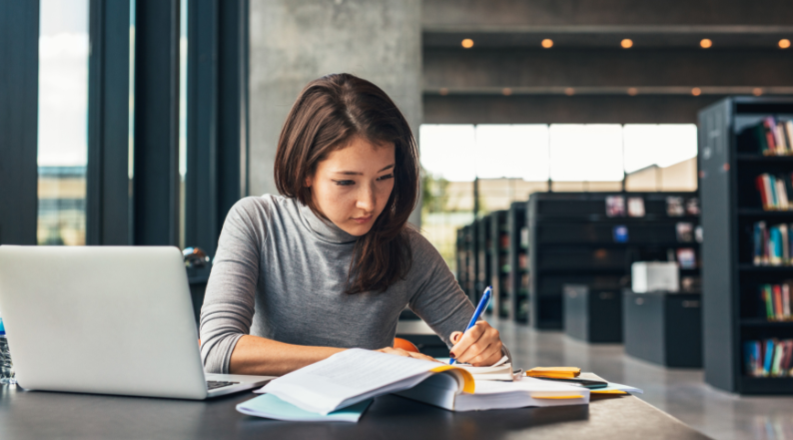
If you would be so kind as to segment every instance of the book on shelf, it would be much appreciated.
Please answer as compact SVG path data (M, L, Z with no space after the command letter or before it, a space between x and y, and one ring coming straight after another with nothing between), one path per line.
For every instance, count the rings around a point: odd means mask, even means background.
M793 224L788 225L783 223L768 227L765 221L754 222L753 229L753 252L752 261L755 266L783 266L793 264L793 259L791 254L793 234L790 233Z
M764 284L760 286L760 290L761 310L760 315L770 321L778 321L793 320L793 316L791 313L791 292L793 289L793 281L786 281L782 284Z
M767 211L793 210L793 202L789 199L788 194L793 195L793 174L785 174L775 175L765 173L756 177L755 184L759 192L763 209Z
M629 232L627 226L623 225L617 225L613 227L613 241L616 243L627 243L629 239Z
M523 253L520 253L518 257L519 263L519 269L524 270L528 269L528 258L527 254Z
M676 225L676 238L678 242L694 242L694 227L692 223L688 222L677 222Z
M757 145L758 152L765 156L781 156L793 154L793 122L789 120L781 120L772 116L766 117L759 123L746 129L742 134L746 138Z
M681 217L685 215L684 201L683 197L677 196L668 196L666 199L667 216L672 217Z
M693 248L679 248L676 252L677 259L680 269L696 269L696 254Z
M686 200L686 206L685 204L686 214L694 216L699 215L701 212L700 205L698 197L691 197Z
M628 209L628 215L631 217L645 217L645 210L644 199L641 197L629 197L627 205Z
M793 377L793 339L783 340L774 339L770 339L744 342L744 362L746 375L753 377Z
M625 217L626 213L625 204L625 198L622 196L606 196L606 213L607 217Z

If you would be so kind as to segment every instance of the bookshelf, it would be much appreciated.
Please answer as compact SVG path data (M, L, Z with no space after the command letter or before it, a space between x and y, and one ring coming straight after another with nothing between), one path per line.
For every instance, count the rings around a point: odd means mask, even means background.
M714 387L741 394L793 394L793 378L751 377L744 369L743 342L773 338L786 339L793 338L793 322L768 322L760 313L759 286L793 279L793 266L753 266L752 229L755 222L764 221L770 225L778 223L793 223L793 211L764 211L754 179L762 173L780 174L793 172L793 156L762 156L756 144L740 133L769 116L793 120L793 98L732 97L721 100L699 112L699 147L700 191L703 200L702 222L707 238L703 245L703 324L705 380Z
M476 273L474 265L475 261L474 254L474 224L464 226L464 227L458 230L458 244L457 249L458 271L458 282L467 296L471 298L474 291L475 275Z
M492 251L491 252L491 261L492 265L491 274L491 282L490 284L493 288L492 297L493 309L499 318L511 319L513 311L509 289L509 275L511 268L509 262L509 237L508 210L495 211L490 214L491 238Z
M528 203L527 223L529 228L529 274L530 324L537 329L563 329L563 284L585 285L593 290L619 290L630 285L630 267L634 261L666 261L676 259L679 250L690 248L699 258L699 243L694 239L694 230L699 223L699 216L686 214L670 216L667 212L667 197L676 197L684 202L697 197L697 193L630 192L626 193L533 193ZM642 198L645 215L633 217L627 215L627 205L625 216L608 217L606 208L607 198L621 195L627 204L629 198ZM680 269L681 283L696 291L699 279L699 265L692 269ZM692 230L689 240L678 239L678 223L689 224ZM627 228L627 239L623 241L616 239L616 228Z
M509 263L510 269L508 279L508 292L511 298L512 317L516 322L527 323L529 314L528 285L529 278L527 249L528 245L526 214L526 202L513 202L508 211L509 251Z
M474 304L478 304L485 289L489 284L491 279L492 267L491 254L492 256L492 236L489 232L491 231L491 217L487 215L477 221L477 259L477 275L473 295L471 298ZM492 312L492 308L486 311L488 314Z
M455 251L455 258L456 268L455 273L457 281L461 289L465 290L464 283L465 264L464 239L464 228L460 228L456 230Z

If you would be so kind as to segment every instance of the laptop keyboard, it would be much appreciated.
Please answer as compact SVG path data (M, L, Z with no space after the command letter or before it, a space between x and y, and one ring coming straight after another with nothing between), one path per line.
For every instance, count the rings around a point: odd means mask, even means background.
M232 385L239 384L239 382L223 381L206 381L207 385L207 389L210 391L214 389L220 388Z

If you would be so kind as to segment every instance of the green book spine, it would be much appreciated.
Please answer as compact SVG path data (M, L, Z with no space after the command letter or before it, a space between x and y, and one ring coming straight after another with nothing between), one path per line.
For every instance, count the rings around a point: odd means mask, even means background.
M771 376L781 376L781 370L780 368L783 355L783 344L778 342L775 346L774 360L771 372Z
M771 293L772 293L771 285L763 285L763 298L765 302L766 306L766 312L768 320L774 319L775 315L774 314L772 297Z

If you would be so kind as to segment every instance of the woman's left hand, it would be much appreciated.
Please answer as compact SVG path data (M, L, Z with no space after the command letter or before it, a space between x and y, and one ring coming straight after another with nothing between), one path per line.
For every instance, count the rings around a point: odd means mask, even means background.
M453 344L450 355L458 362L466 363L476 366L489 366L495 364L503 357L501 348L503 344L500 339L498 330L492 327L485 321L478 321L476 324L464 333L456 331L450 335L450 339Z

